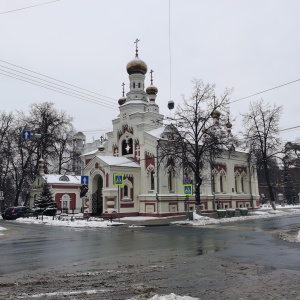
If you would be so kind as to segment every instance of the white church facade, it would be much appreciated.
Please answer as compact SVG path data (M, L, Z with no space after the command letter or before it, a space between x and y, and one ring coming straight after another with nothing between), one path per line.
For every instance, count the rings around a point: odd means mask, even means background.
M82 162L82 175L89 177L88 191L83 200L85 214L111 216L172 216L185 214L187 210L194 210L194 196L186 197L183 192L184 173L173 172L164 165L158 165L159 147L160 140L164 139L167 127L163 125L164 117L159 111L159 107L156 102L158 90L153 84L152 71L151 72L151 85L145 89L145 75L147 71L147 64L138 57L138 52L136 48L136 57L126 65L129 78L129 90L125 97L123 88L123 97L119 99L119 114L117 118L112 120L113 130L107 133L106 138L101 144L93 143L84 145L81 156ZM229 208L238 209L246 207L257 208L259 204L259 198L257 178L255 172L251 173L248 163L248 152L236 150L232 156L224 152L224 159L218 159L211 168L203 171L203 182L201 186L201 204L203 212L211 212L219 208ZM123 186L116 186L113 181L116 174L123 174Z

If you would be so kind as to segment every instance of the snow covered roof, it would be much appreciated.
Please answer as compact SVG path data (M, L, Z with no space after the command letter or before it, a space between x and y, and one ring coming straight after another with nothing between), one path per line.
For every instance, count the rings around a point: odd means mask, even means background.
M126 157L107 156L103 156L97 155L99 156L95 156L100 159L105 163L110 166L127 167L140 168L140 165L136 162Z
M161 138L161 135L165 129L165 127L161 127L154 129L150 131L145 132L148 133L150 135L151 135L156 138L159 139Z
M52 174L44 174L46 175L42 175L43 179L47 181L47 183L52 184L67 184L80 185L81 183L81 177L79 176L70 175Z
M98 151L98 149L96 149L92 151L87 153L82 153L84 154L80 155L80 157L92 155L95 155Z

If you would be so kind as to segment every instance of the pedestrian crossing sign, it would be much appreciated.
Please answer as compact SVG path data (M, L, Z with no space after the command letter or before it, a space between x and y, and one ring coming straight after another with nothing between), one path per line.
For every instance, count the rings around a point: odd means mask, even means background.
M119 186L123 186L124 184L124 174L114 174L114 185Z
M184 184L183 187L183 194L186 196L192 196L193 194L193 189L192 184Z

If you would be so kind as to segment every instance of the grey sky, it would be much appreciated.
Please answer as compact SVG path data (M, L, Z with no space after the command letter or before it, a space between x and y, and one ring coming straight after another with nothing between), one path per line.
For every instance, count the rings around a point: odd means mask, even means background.
M0 56L1 60L32 70L114 99L108 101L117 107L117 101L122 95L121 83L125 81L125 92L128 92L128 76L126 72L126 65L135 55L134 40L139 39L139 55L154 72L154 83L158 88L157 102L160 106L160 113L170 116L166 103L170 100L169 35L169 0L101 0L63 0L49 4L6 14L2 12L47 2L47 0L0 0L0 33L1 41ZM189 97L192 90L191 79L202 79L207 83L215 83L220 94L226 87L235 89L230 100L235 100L300 78L299 41L299 22L300 2L295 0L284 1L274 0L267 1L255 0L171 0L171 97L175 104L180 102L182 93ZM78 131L99 129L103 132L112 127L111 120L118 115L118 109L110 109L4 76L0 74L0 84L1 110L10 111L17 109L27 110L30 103L49 101L54 102L57 109L66 111L75 118L74 125ZM300 125L297 118L300 107L299 97L300 81L258 96L231 104L231 116L237 119L234 125L234 133L241 129L241 118L238 114L247 112L249 102L262 98L271 103L284 106L284 111L281 121L281 129ZM285 132L283 138L292 140L299 136L300 129ZM89 140L100 137L101 131L91 133L85 132ZM146 75L146 86L150 85L149 71ZM10 66L0 61L1 66Z

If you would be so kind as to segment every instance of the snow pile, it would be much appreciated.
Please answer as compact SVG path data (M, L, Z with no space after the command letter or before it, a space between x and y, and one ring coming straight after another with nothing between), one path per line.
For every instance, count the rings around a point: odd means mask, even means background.
M3 232L2 231L8 230L5 228L0 226L0 235L3 235Z
M289 209L285 210L279 210L273 211L275 210L267 211L250 211L247 216L228 217L224 218L218 218L218 219L200 215L197 215L194 211L193 216L193 220L177 221L171 223L173 224L182 225L187 224L197 226L213 225L218 224L233 222L240 221L255 219L268 218L272 218L278 216L282 216L295 214L299 214L300 212L299 210L295 209Z
M150 298L142 296L138 296L133 298L127 299L130 300L200 300L199 298L195 298L188 296L179 296L173 293L172 293L168 295L154 295L154 296Z
M78 228L90 228L107 227L119 225L121 225L124 223L105 221L101 219L92 218L89 220L83 220L70 217L68 217L60 219L54 218L54 220L53 221L53 217L43 216L43 220L40 216L38 219L36 217L24 218L19 218L14 221L18 222L36 224L41 224L55 226L73 227Z

